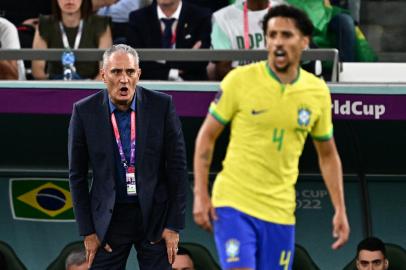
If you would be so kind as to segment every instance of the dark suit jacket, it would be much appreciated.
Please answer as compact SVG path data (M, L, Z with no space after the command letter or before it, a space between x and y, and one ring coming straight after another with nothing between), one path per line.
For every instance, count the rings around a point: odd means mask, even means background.
M149 241L156 241L160 239L164 228L179 230L184 229L185 221L187 174L185 147L181 125L170 96L165 94L137 87L136 92L137 111L136 118L136 153L137 189L146 237ZM79 228L80 235L88 235L95 232L103 243L110 222L115 203L115 187L116 167L114 151L118 151L111 125L107 90L103 90L74 104L69 127L68 145L70 185L75 215ZM88 182L88 163L93 168L93 178L90 193Z
M202 8L183 1L176 32L176 48L192 48L199 39L202 43L201 48L210 48L211 41L210 37L211 31L211 14L208 9ZM162 48L162 34L160 22L158 18L156 2L144 8L131 12L129 16L129 35L127 39L129 45L135 48ZM165 64L154 62L141 62L143 79L152 79L167 80L170 68L179 69L185 72L182 76L185 80L206 80L207 76L206 67L208 62L166 62Z

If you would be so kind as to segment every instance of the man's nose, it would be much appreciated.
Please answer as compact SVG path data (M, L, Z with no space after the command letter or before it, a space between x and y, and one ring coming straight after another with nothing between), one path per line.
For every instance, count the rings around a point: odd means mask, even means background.
M128 77L126 73L124 71L120 77L120 82L124 83L128 82Z
M283 40L281 36L279 35L278 34L275 38L274 42L276 46L282 46L283 42Z

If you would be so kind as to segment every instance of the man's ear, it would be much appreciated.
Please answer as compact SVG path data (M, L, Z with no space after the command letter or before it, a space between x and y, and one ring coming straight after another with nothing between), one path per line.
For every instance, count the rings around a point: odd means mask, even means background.
M356 260L356 268L359 269L360 269L359 262L357 258Z
M105 73L104 69L102 68L101 67L100 71L99 71L103 82L106 82Z
M307 36L303 36L302 43L302 50L305 50L309 48L310 42L310 38L312 37Z
M385 265L385 270L388 269L389 265L389 263L388 259L385 259L384 263Z

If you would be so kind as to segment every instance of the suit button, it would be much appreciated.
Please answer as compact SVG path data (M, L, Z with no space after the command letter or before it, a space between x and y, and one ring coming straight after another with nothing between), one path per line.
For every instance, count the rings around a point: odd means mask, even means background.
M112 213L113 211L113 209L109 209L109 212Z

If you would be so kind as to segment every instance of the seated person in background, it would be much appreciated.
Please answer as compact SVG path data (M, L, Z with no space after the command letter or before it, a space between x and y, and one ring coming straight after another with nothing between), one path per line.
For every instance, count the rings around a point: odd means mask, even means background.
M112 29L113 43L116 44L122 43L126 43L126 40L128 28L129 13L140 8L150 4L151 0L92 0L93 10L97 12L98 15L111 17L112 23Z
M331 4L335 6L338 6L345 9L349 10L350 13L356 24L359 24L360 20L360 12L361 0L331 0Z
M357 62L356 39L355 26L353 18L338 7L333 7L330 2L330 0L287 0L288 3L305 11L311 20L315 29L313 33L313 40L316 45L321 48L337 48L339 51L339 58L341 62Z
M11 22L4 18L0 18L0 49L21 49L17 30L15 26ZM24 80L25 78L25 70L24 65L22 60L0 60L0 79L3 80L19 80L17 79Z
M74 250L70 253L66 259L65 264L65 270L87 270L88 268L87 262L86 261L86 257L85 250L83 249L77 249L79 250Z
M358 270L384 270L388 269L389 263L386 257L386 251L385 244L379 239L375 237L370 237L363 240L359 243L357 247L357 251L356 266Z
M144 8L131 12L129 19L129 29L128 44L135 48L186 48L190 49L209 48L210 44L211 20L211 14L209 10L180 0L156 0L150 5ZM180 81L185 80L207 80L206 70L207 62L182 62L158 61L156 62L142 62L141 65L143 75L143 79Z
M265 49L265 41L261 23L264 16L267 12L269 7L283 3L283 0L273 0L272 2L268 0L247 0L246 2L238 1L234 4L229 5L219 10L213 14L213 26L211 34L211 44L213 49ZM217 61L219 62L209 64L207 72L210 80L220 80L233 68L239 65L243 65L249 63L249 61Z
M110 47L112 43L111 31L109 26L110 18L92 15L92 7L91 0L53 0L53 14L49 16L41 16L39 20L39 24L34 36L33 45L33 49L62 48L69 49L88 48L98 48L102 49ZM35 79L62 79L63 69L61 62L51 61L47 63L43 60L36 60L32 62L32 74ZM99 69L100 67L98 62L75 62L73 79L99 79Z
M174 263L172 265L172 270L195 270L193 261L192 260L191 256L188 250L182 247L179 247Z

